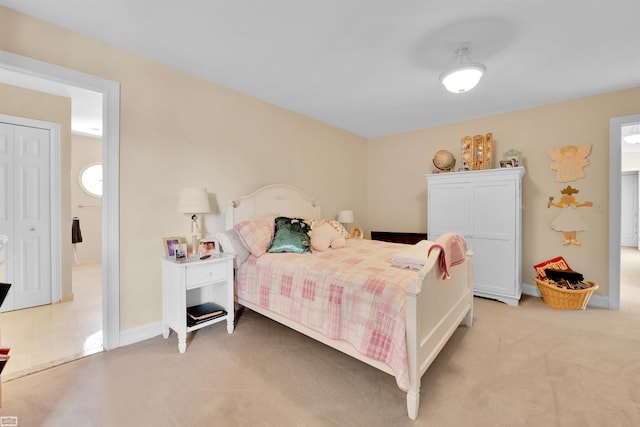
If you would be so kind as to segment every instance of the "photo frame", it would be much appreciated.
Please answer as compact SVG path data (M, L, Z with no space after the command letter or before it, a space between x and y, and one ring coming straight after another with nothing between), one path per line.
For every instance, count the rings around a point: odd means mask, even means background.
M514 167L513 163L513 159L510 159L506 160L500 160L500 167L503 168L512 168Z
M518 167L523 166L522 161L522 153L519 151L512 149L502 154L504 155L503 156L503 160L510 160L512 164L512 167ZM502 168L502 164L501 162L501 166Z
M187 260L188 251L187 248L187 244L185 243L181 243L174 246L176 260L180 261L184 261Z
M208 255L212 256L215 255L216 245L216 244L215 240L211 239L202 239L199 244L198 250L198 254L200 257Z
M179 237L176 236L172 237L163 237L163 245L164 249L165 257L175 257L175 247L180 244L186 244L186 239L183 237Z
M350 238L357 239L363 239L363 230L358 226L353 226L350 231Z

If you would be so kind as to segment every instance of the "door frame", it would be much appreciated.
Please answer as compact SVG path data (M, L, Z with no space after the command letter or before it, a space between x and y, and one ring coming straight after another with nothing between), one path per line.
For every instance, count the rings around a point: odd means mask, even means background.
M636 170L621 171L621 181L623 176L631 176L633 180L633 184L635 187L636 192L635 192L634 196L638 202L634 207L636 218L635 216L636 222L638 218L640 203L640 171ZM635 228L636 234L635 239L632 245L630 245L640 249L640 235L638 232L637 223ZM624 243L621 235L621 245ZM622 190L622 184L620 189ZM628 244L624 246L629 246ZM622 197L622 191L621 195Z
M61 293L61 243L61 209L60 150L60 125L56 123L8 115L0 114L0 122L21 126L44 129L49 132L50 157L49 161L50 165L50 172L49 176L50 182L50 245L51 269L51 303L60 301L62 297Z
M102 250L102 301L103 323L103 347L107 350L120 347L120 273L119 210L119 147L120 87L119 83L5 51L0 49L0 67L9 70L82 88L101 93L103 98L103 110L102 114L103 124L102 150L103 172L103 196L102 210L103 220L102 233L103 237ZM59 261L57 268L62 268Z
M622 126L629 124L640 122L640 114L616 117L610 119L610 144L609 157L610 161L609 170L610 171L609 178L609 309L620 310L620 254L621 232L621 175L622 169L621 162L622 158L621 133Z

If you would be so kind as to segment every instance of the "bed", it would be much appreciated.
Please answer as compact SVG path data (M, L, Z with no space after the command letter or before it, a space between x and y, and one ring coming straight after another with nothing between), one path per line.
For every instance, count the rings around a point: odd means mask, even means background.
M260 256L243 256L237 267L237 303L370 365L395 377L398 387L406 393L408 417L417 419L421 378L458 326L463 323L468 327L472 326L473 312L472 253L463 254L463 261L449 270L446 280L440 268L441 249L433 248L420 271L397 268L390 264L391 257L408 245L362 239L347 239L344 247L310 254L286 253L266 253ZM228 203L225 227L230 230L246 224L281 217L312 219L322 218L319 202L295 187L284 185L270 185ZM392 312L392 307L399 306L398 313Z

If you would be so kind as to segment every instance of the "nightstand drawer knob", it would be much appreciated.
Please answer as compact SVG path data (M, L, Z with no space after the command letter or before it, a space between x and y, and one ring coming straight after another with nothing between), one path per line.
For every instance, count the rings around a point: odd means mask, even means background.
M224 263L209 263L202 265L191 265L186 268L186 284L187 288L204 283L220 280L225 280L227 277L227 272Z

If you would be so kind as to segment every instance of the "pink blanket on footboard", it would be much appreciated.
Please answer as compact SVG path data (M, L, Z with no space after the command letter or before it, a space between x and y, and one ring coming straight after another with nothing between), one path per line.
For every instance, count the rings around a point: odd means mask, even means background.
M393 256L404 249L405 245L377 241L348 239L346 247L311 254L267 253L258 258L251 256L239 267L237 288L239 297L258 306L279 314L335 340L348 341L361 354L388 365L394 374L398 386L406 392L409 384L408 371L405 314L406 291L409 285L419 280L417 272L390 266Z

